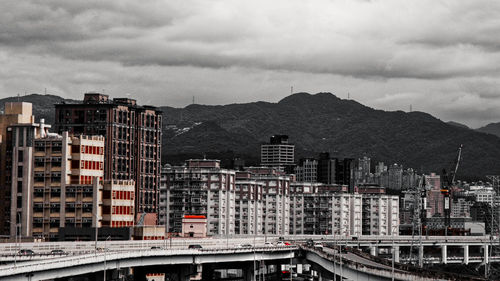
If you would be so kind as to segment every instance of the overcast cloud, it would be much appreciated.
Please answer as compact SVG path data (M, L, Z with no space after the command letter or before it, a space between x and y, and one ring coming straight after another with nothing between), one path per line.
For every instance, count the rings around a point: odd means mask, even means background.
M129 93L143 104L167 105L179 107L189 104L195 95L197 104L222 104L262 100L274 102L290 94L290 90L314 93L322 91L332 92L345 99L349 91L352 99L379 109L408 111L411 103L413 109L428 112L446 121L453 120L475 127L500 120L500 1L375 0L371 1L341 0L208 1L204 0L86 1L49 0L29 1L3 0L0 5L0 95L4 97L18 94L47 91L64 97L81 99L85 91L103 91L113 97L122 96Z

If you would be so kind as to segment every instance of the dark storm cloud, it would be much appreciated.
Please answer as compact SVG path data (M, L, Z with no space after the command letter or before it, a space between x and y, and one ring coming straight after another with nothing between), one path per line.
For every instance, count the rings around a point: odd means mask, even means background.
M61 92L83 91L93 86L120 91L130 88L150 93L150 100L168 91L173 103L184 100L183 96L204 91L212 103L222 103L254 100L255 91L250 90L235 98L233 93L243 88L263 89L262 97L276 100L287 93L283 90L293 84L304 91L349 91L356 88L365 91L358 95L360 101L383 108L394 109L405 107L410 103L426 103L422 107L440 115L436 102L446 101L447 117L461 117L457 112L472 105L481 108L500 105L496 97L500 71L500 3L485 0L471 1L401 1L397 0L375 1L322 0L305 2L296 0L256 1L153 0L139 1L65 1L61 0L31 1L2 1L0 12L0 61L7 70L0 70L0 90L10 93L24 87L45 83ZM497 112L487 110L469 117L476 120L500 118Z

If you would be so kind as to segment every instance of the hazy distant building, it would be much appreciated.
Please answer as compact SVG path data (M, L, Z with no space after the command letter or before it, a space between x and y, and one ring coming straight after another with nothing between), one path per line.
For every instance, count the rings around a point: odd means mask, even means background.
M387 166L385 166L383 162L378 162L376 166L375 167L375 174L378 175L379 175L384 172L387 172Z
M402 190L411 190L418 186L420 178L415 171L411 168L404 170L402 174Z
M393 190L400 190L402 189L403 175L403 169L402 165L394 164L388 167L388 184L387 188Z
M335 158L331 158L329 154L329 153L324 152L326 153L320 153L317 168L317 181L326 184L335 184L336 182L336 167L337 159Z
M430 175L426 175L425 178L427 182L427 186L430 186L430 189L427 193L427 200L428 208L427 217L432 217L437 215L442 216L444 215L444 197L440 190L441 190L441 179L440 175L436 175L435 173L431 173Z
M301 182L317 182L317 170L318 162L316 159L306 158L300 160L298 165L295 168L296 181Z
M334 184L345 185L349 186L349 191L353 193L354 187L354 180L355 160L350 158L346 158L341 160L337 158L331 158L329 153L320 153L320 156L318 160L317 173L317 181L326 184Z
M294 161L295 145L288 142L288 135L275 135L270 138L270 142L265 144L261 144L261 166L271 167L276 169L280 171L285 171L293 172Z

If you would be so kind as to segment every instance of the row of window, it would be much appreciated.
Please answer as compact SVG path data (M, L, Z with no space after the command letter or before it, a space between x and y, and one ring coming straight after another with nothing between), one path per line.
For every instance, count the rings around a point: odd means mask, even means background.
M112 214L119 215L133 215L133 207L129 206L113 206L112 209Z

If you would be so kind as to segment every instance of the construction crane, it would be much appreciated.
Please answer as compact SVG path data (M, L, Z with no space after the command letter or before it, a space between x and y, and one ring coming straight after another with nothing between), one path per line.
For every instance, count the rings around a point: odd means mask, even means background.
M446 169L442 169L441 180L441 194L443 194L444 206L444 217L445 231L445 235L447 235L447 232L450 227L450 215L451 211L450 200L450 195L451 189L455 182L456 174L458 170L461 159L462 145L460 145L458 151L457 156L455 159L454 166L451 170L449 174L447 173Z

